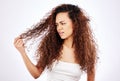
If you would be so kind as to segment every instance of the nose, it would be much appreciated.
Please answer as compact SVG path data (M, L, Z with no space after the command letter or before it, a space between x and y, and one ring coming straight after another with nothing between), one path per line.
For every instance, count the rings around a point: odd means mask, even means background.
M62 30L64 28L62 26L58 25L57 26L57 30Z

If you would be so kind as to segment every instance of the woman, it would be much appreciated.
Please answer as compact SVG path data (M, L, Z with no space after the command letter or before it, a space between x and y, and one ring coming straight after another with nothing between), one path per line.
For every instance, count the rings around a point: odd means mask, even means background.
M45 69L46 68L48 68L49 72L48 73L48 81L79 81L79 80L83 70L84 71L87 73L87 81L94 81L95 75L95 67L97 54L96 53L96 44L93 38L91 28L90 30L89 24L89 20L78 6L70 4L63 4L54 8L48 16L49 17L45 18L34 27L23 33L13 41L15 46L22 56L23 59L28 70L34 78L38 78ZM34 38L39 38L37 37L41 37L41 40L36 51L36 54L39 58L36 65L35 65L31 62L26 54L23 39L27 41Z

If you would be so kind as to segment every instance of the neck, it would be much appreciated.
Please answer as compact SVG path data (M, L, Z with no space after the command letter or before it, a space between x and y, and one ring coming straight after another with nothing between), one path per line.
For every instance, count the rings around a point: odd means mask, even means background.
M73 45L73 39L71 38L67 38L69 39L65 39L63 45L69 48L73 48L72 43Z

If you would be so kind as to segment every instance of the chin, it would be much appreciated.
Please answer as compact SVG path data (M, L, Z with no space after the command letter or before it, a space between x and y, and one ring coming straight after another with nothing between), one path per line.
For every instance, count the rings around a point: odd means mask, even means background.
M66 39L66 37L61 37L61 39Z

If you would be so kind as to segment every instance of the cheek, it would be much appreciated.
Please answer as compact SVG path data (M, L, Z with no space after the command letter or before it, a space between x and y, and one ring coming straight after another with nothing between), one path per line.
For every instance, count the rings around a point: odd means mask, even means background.
M70 24L68 27L68 30L71 32L73 32L73 28Z
M69 35L71 35L73 32L73 28L72 27L68 27L66 30Z
M71 27L70 32L70 34L73 34L73 29Z

